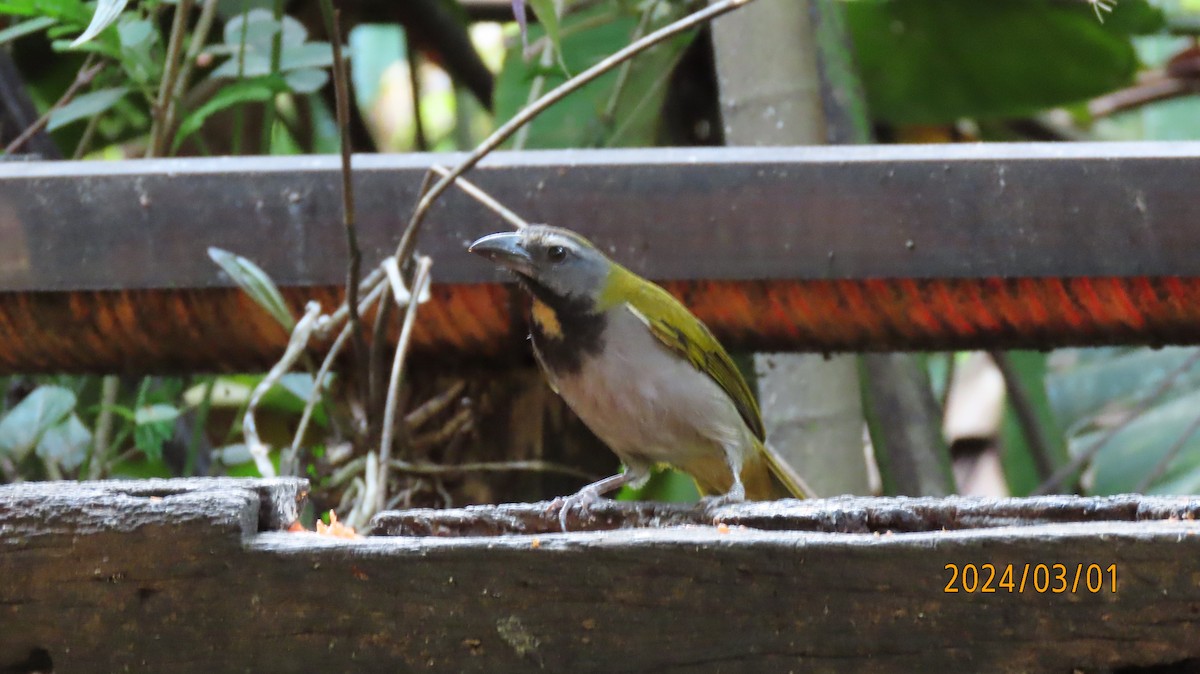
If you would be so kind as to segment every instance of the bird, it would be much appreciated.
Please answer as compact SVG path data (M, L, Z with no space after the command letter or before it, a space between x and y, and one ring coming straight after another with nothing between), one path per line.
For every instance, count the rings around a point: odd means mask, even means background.
M687 473L710 505L791 497L804 498L812 493L797 473L766 444L764 425L752 391L724 348L703 323L669 292L610 259L583 236L562 227L529 225L516 231L490 234L470 243L468 250L515 274L518 285L531 297L530 334L534 354L548 382L587 427L611 449L625 466L625 471L592 483L562 501L559 514L565 532L568 511L576 505L586 510L603 496L625 486L643 486L654 468L665 465Z

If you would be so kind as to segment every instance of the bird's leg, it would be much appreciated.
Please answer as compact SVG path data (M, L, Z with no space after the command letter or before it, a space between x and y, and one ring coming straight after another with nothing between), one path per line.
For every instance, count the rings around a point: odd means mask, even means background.
M741 461L736 459L734 454L730 453L728 458L733 480L731 488L725 494L717 496L709 496L701 498L701 505L706 509L712 509L721 506L745 501L746 495L745 487L741 477Z
M562 531L567 532L567 517L572 507L579 506L581 514L605 494L612 492L626 485L637 481L641 476L637 471L627 470L625 472L602 479L587 485L574 494L569 496L555 498L550 505L550 509L558 508L558 516Z

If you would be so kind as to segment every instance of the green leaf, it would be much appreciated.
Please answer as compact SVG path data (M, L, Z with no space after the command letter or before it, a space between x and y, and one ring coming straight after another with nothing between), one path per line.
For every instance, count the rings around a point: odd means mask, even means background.
M173 151L188 137L200 129L209 117L223 110L236 105L252 102L261 102L269 100L277 94L288 91L288 86L282 77L275 75L267 75L259 77L237 81L221 88L219 92L203 105L187 115L177 131L173 145Z
M385 72L396 63L403 63L406 59L406 35L398 25L360 24L353 29L349 36L349 46L351 78L355 100L362 109L369 109L378 97Z
M90 23L81 35L71 43L71 47L77 47L91 40L116 20L124 9L129 0L98 0L95 12Z
M1012 351L1007 354L1016 372L1017 379L1028 397L1038 425L1046 442L1050 461L1055 468L1067 461L1067 443L1050 405L1045 381L1046 369L1046 354L1032 351ZM1010 493L1015 496L1028 495L1040 484L1041 480L1033 452L1009 396L1006 401L1001 430L1000 455L1005 477Z
M636 501L644 500L666 502L696 502L700 496L693 479L686 474L672 469L662 469L654 472L646 485L639 489L622 488L615 498L619 500Z
M46 431L62 422L74 409L76 402L76 395L70 390L62 386L45 385L37 388L12 409L0 422L0 452L8 455L16 461L22 461L36 445Z
M564 70L568 72L563 57L561 38L561 31L559 18L561 13L561 0L527 0L529 6L534 12L554 51L557 60Z
M688 33L674 38L635 58L631 63L629 74L617 98L611 119L606 114L616 91L618 73L614 71L601 77L543 113L530 124L526 144L529 148L568 148L610 146L652 146L657 140L669 72L696 34ZM572 72L579 72L628 44L638 24L638 16L615 13L607 6L569 16L564 22L562 47L565 64ZM560 84L567 78L558 70L545 70L524 60L517 46L508 51L496 85L497 120L512 118L527 103L530 88L536 77L544 76L546 91ZM681 8L674 5L663 5L672 10L657 16L648 28L652 30L678 17ZM541 31L536 27L531 27L531 33Z
M74 470L82 463L92 442L92 434L82 422L76 414L71 414L66 420L46 430L37 444L36 452L39 457L56 462L67 470Z
M1049 400L1063 428L1083 429L1093 417L1107 408L1130 407L1159 388L1165 378L1177 372L1196 352L1196 347L1168 347L1160 349L1074 349L1056 351L1054 358L1059 364L1046 378ZM1200 362L1193 365L1177 376L1165 395L1157 404L1163 404L1200 387Z
M128 87L114 87L95 91L78 96L67 104L52 111L48 122L47 129L52 131L78 120L90 118L105 112L111 108L129 92Z
M875 119L899 124L946 123L965 117L990 117L1023 115L1093 97L1131 83L1139 65L1127 31L1143 30L1160 17L1142 0L1121 0L1113 13L1101 24L1086 3L1064 3L1047 0L1007 0L1001 3L982 0L862 0L844 3L869 106Z
M295 319L277 287L267 274L259 267L248 259L211 246L208 250L210 258L220 266L250 297L273 317L289 332L295 327Z
M153 23L148 20L132 17L118 23L118 34L121 45L127 48L139 48L157 41L158 34L154 27Z
M1116 434L1097 455L1092 463L1090 493L1100 495L1132 492L1173 445L1181 438L1200 412L1200 391L1195 391L1168 404L1156 407L1134 420ZM1149 493L1200 494L1200 433L1194 433L1185 442L1180 452L1169 465L1167 471L1150 485ZM1077 453L1091 446L1108 432L1099 430L1073 439L1071 443L1072 452Z
M175 419L179 416L179 410L172 405L159 403L152 405L139 407L135 414L135 420L136 426L134 432L135 445L152 461L161 461L163 443L173 435Z
M14 24L3 30L0 30L0 46L17 39L40 31L55 25L58 21L55 17L43 16L31 19Z
M281 51L280 58L280 67L282 71L316 68L327 68L333 65L333 53L331 44L326 42L313 42L300 45L285 46Z
M319 91L328 81L329 75L325 71L316 69L302 69L283 73L284 80L295 94L310 94Z
M276 22L272 11L265 9L251 9L248 13L236 15L226 23L223 32L223 41L228 45L240 48L243 41L243 30L245 30L245 43L247 48L264 49L269 51L275 34L279 32L281 24ZM286 15L282 18L282 30L281 43L285 46L303 44L307 38L307 30L298 20Z
M313 376L306 373L288 373L267 391L259 402L258 409L266 411L270 410L298 416L302 411L313 388ZM255 387L262 381L264 375L226 375L217 378L213 391L211 402L212 408L239 409L247 405ZM185 404L194 407L200 403L203 386L193 386L184 395ZM314 410L312 419L318 426L325 427L327 423L322 406L318 405ZM326 388L328 388L331 378L326 376Z

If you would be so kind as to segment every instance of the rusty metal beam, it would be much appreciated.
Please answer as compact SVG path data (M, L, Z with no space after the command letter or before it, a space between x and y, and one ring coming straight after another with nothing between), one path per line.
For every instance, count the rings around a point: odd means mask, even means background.
M497 153L470 178L529 219L577 228L630 268L667 283L735 347L828 350L1055 346L1069 344L1186 342L1200 338L1200 236L1194 186L1200 173L1200 143L1129 143L682 149ZM333 156L0 164L0 370L237 368L261 366L282 346L283 334L234 291L204 253L208 245L223 247L258 261L296 302L313 294L332 304L343 278L345 253L339 221L337 161ZM504 225L464 195L452 192L431 216L419 248L434 256L438 287L418 334L418 348L450 356L523 353L515 307L496 272L462 250L468 240ZM427 166L454 162L454 155L356 156L359 228L368 264L393 250Z

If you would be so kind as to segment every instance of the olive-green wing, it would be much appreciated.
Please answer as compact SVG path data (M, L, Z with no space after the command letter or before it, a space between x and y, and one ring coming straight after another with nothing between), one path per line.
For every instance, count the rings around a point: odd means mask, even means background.
M634 313L646 324L657 339L674 352L687 359L700 371L712 378L730 397L747 425L759 440L765 440L765 432L759 409L750 388L725 350L704 324L664 289L649 282L642 282L637 289L627 295L627 303Z

